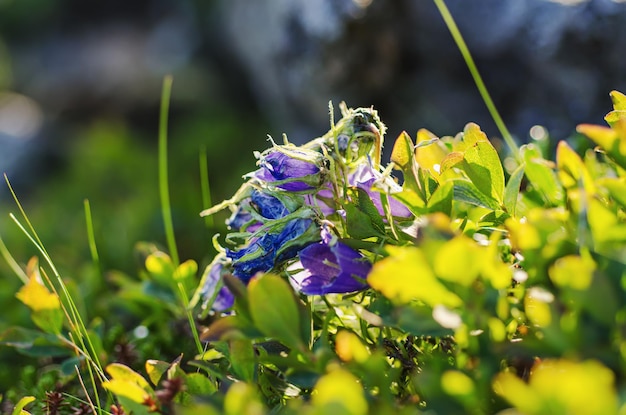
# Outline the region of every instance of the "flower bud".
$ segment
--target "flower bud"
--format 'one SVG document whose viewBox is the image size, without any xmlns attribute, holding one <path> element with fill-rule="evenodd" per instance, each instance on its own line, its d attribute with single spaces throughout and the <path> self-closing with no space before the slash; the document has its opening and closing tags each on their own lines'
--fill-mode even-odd
<svg viewBox="0 0 626 415">
<path fill-rule="evenodd" d="M 283 261 L 293 258 L 304 247 L 320 239 L 318 226 L 311 218 L 314 212 L 305 208 L 279 220 L 275 220 L 264 226 L 250 238 L 246 245 L 237 250 L 226 250 L 226 256 L 232 260 L 233 274 L 246 283 L 258 272 L 266 272 L 277 266 Z"/>
<path fill-rule="evenodd" d="M 315 189 L 322 185 L 325 181 L 327 168 L 324 156 L 320 152 L 289 146 L 275 146 L 261 155 L 258 164 L 261 168 L 252 174 L 253 176 L 266 183 L 284 190 L 297 192 L 302 191 L 307 191 Z"/>
<path fill-rule="evenodd" d="M 232 307 L 234 303 L 234 296 L 227 287 L 223 285 L 223 272 L 226 272 L 223 254 L 219 254 L 214 260 L 206 269 L 200 289 L 200 297 L 203 301 L 202 306 L 203 309 L 212 309 L 216 311 L 223 311 Z"/>
</svg>

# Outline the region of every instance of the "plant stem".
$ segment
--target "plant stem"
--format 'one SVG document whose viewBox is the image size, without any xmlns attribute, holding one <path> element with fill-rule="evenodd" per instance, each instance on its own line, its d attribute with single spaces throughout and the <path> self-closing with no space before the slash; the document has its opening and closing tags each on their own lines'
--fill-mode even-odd
<svg viewBox="0 0 626 415">
<path fill-rule="evenodd" d="M 446 24 L 454 40 L 462 55 L 483 100 L 488 110 L 510 151 L 516 160 L 520 160 L 519 149 L 512 136 L 508 130 L 492 100 L 479 72 L 468 48 L 450 12 L 445 3 L 445 0 L 433 0 Z"/>
<path fill-rule="evenodd" d="M 102 271 L 100 267 L 100 263 L 99 256 L 95 239 L 95 235 L 90 204 L 88 199 L 84 199 L 84 205 L 86 224 L 87 230 L 88 242 L 92 259 L 97 270 L 100 275 L 102 275 Z"/>
<path fill-rule="evenodd" d="M 179 258 L 175 239 L 169 192 L 168 175 L 167 142 L 168 116 L 170 99 L 173 80 L 171 74 L 164 77 L 161 100 L 159 130 L 159 185 L 162 213 L 167 243 L 170 254 L 176 268 L 179 264 Z"/>
</svg>

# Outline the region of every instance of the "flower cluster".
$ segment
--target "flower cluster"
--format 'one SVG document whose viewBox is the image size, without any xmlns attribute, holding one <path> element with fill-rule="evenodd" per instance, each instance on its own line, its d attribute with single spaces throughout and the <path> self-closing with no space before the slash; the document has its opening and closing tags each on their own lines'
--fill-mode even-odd
<svg viewBox="0 0 626 415">
<path fill-rule="evenodd" d="M 375 110 L 368 108 L 349 109 L 342 105 L 342 119 L 327 133 L 301 146 L 295 146 L 287 141 L 281 146 L 270 140 L 273 145 L 262 153 L 256 153 L 258 168 L 244 176 L 245 182 L 232 198 L 203 212 L 202 215 L 210 215 L 228 207 L 233 213 L 226 222 L 230 232 L 226 237 L 228 247 L 223 248 L 206 270 L 198 291 L 205 310 L 225 311 L 234 305 L 234 297 L 224 282 L 224 275 L 230 274 L 246 284 L 258 273 L 271 272 L 285 275 L 295 290 L 306 295 L 355 292 L 367 288 L 366 277 L 372 266 L 373 252 L 354 248 L 368 236 L 367 227 L 351 233 L 351 224 L 363 220 L 378 224 L 378 230 L 371 232 L 371 237 L 379 237 L 384 234 L 385 224 L 395 220 L 411 220 L 412 214 L 404 205 L 390 196 L 401 189 L 395 180 L 380 169 L 380 157 L 385 129 Z"/>
</svg>

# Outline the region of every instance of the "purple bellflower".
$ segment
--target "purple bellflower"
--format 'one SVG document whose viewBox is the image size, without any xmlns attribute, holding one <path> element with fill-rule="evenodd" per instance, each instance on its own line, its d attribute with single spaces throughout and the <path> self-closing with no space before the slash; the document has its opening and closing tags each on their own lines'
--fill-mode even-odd
<svg viewBox="0 0 626 415">
<path fill-rule="evenodd" d="M 233 274 L 247 284 L 252 277 L 258 272 L 269 271 L 281 262 L 295 257 L 300 250 L 306 246 L 319 240 L 319 227 L 312 219 L 296 216 L 286 221 L 279 221 L 263 228 L 253 235 L 243 248 L 236 250 L 226 250 L 226 256 L 232 260 Z"/>
<path fill-rule="evenodd" d="M 383 189 L 390 195 L 395 192 L 401 192 L 401 187 L 389 176 L 385 177 L 380 173 L 372 168 L 369 164 L 360 164 L 357 168 L 349 177 L 349 181 L 350 185 L 355 186 L 365 191 L 369 196 L 380 215 L 384 217 L 385 215 L 381 200 L 382 194 L 372 189 L 376 187 Z M 392 216 L 397 217 L 409 218 L 413 216 L 410 210 L 402 203 L 392 197 L 389 197 L 389 205 Z"/>
<path fill-rule="evenodd" d="M 313 190 L 320 186 L 324 182 L 325 170 L 325 161 L 323 155 L 315 151 L 302 149 L 288 148 L 282 147 L 275 147 L 260 156 L 259 163 L 260 169 L 254 172 L 254 177 L 266 183 L 277 187 L 284 190 L 296 192 Z"/>
<path fill-rule="evenodd" d="M 249 197 L 241 201 L 232 215 L 225 223 L 234 231 L 241 231 L 254 232 L 262 226 L 264 221 L 268 220 L 279 219 L 291 213 L 284 203 L 276 197 L 268 193 L 254 189 Z"/>
<path fill-rule="evenodd" d="M 339 241 L 323 236 L 323 241 L 310 245 L 299 252 L 299 262 L 292 265 L 290 269 L 300 269 L 300 271 L 290 276 L 290 282 L 294 289 L 306 295 L 320 295 L 332 293 L 345 293 L 363 290 L 368 286 L 365 279 L 372 267 L 371 263 L 357 251 Z"/>
<path fill-rule="evenodd" d="M 226 271 L 222 255 L 218 255 L 211 264 L 207 267 L 200 291 L 200 296 L 203 301 L 202 308 L 205 309 L 210 308 L 219 312 L 226 310 L 232 307 L 234 303 L 234 296 L 227 287 L 223 285 L 223 272 Z"/>
</svg>

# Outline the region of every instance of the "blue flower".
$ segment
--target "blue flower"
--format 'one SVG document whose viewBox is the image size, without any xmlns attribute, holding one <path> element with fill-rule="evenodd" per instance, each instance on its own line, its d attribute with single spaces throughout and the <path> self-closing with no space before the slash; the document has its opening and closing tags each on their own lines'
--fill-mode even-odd
<svg viewBox="0 0 626 415">
<path fill-rule="evenodd" d="M 241 201 L 231 216 L 226 222 L 230 229 L 237 231 L 242 231 L 253 232 L 259 229 L 263 225 L 263 221 L 283 218 L 291 212 L 281 200 L 271 194 L 254 189 L 249 197 Z"/>
<path fill-rule="evenodd" d="M 227 287 L 223 286 L 223 279 L 222 274 L 225 270 L 222 256 L 218 255 L 208 267 L 200 290 L 200 295 L 203 300 L 203 309 L 210 308 L 216 311 L 223 311 L 232 307 L 234 303 L 234 296 Z"/>
<path fill-rule="evenodd" d="M 319 229 L 313 220 L 296 216 L 295 218 L 272 224 L 265 229 L 258 230 L 260 235 L 255 234 L 244 247 L 238 250 L 226 250 L 226 256 L 232 260 L 233 274 L 247 284 L 256 273 L 269 271 L 281 262 L 295 257 L 299 251 L 307 245 L 319 239 Z"/>
<path fill-rule="evenodd" d="M 332 293 L 345 293 L 359 291 L 367 288 L 366 277 L 372 266 L 370 262 L 357 251 L 340 242 L 323 242 L 310 245 L 302 250 L 299 254 L 300 262 L 293 265 L 289 269 L 299 267 L 303 269 L 290 277 L 290 281 L 294 289 L 306 295 L 320 295 Z"/>
<path fill-rule="evenodd" d="M 260 169 L 254 173 L 254 177 L 269 184 L 288 191 L 306 191 L 315 189 L 323 183 L 324 179 L 324 174 L 323 167 L 325 163 L 323 156 L 319 153 L 314 151 L 294 148 L 278 150 L 274 148 L 260 157 L 259 163 Z"/>
</svg>

